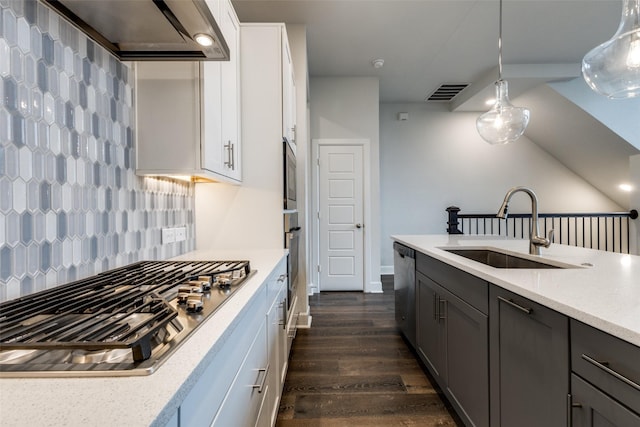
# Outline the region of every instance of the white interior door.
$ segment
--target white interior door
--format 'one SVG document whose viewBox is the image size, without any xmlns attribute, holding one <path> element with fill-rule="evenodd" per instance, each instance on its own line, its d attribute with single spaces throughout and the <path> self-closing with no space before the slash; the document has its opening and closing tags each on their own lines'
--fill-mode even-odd
<svg viewBox="0 0 640 427">
<path fill-rule="evenodd" d="M 363 147 L 359 145 L 319 145 L 319 259 L 320 263 L 319 284 L 320 291 L 337 291 L 364 290 L 364 270 L 363 193 Z"/>
</svg>

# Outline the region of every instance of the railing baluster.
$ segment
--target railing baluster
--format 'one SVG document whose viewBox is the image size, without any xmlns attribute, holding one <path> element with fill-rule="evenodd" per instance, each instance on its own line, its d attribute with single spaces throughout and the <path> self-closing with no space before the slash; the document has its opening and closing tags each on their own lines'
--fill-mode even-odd
<svg viewBox="0 0 640 427">
<path fill-rule="evenodd" d="M 630 220 L 638 218 L 636 210 L 631 212 L 595 213 L 576 214 L 570 213 L 550 214 L 540 214 L 539 218 L 542 222 L 541 226 L 546 237 L 551 227 L 557 231 L 555 239 L 556 243 L 585 247 L 601 250 L 623 253 L 630 253 L 631 225 Z M 460 214 L 456 214 L 456 220 L 460 225 L 460 231 L 449 229 L 450 234 L 484 234 L 497 235 L 516 238 L 528 238 L 531 230 L 534 225 L 530 214 L 510 214 L 505 222 L 503 231 L 502 221 L 493 214 Z M 527 225 L 529 230 L 524 231 Z"/>
</svg>

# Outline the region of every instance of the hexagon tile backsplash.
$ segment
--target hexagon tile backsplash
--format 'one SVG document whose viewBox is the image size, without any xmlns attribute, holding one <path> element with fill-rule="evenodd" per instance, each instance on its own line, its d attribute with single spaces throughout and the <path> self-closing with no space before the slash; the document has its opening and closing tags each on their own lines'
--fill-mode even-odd
<svg viewBox="0 0 640 427">
<path fill-rule="evenodd" d="M 0 301 L 11 299 L 144 259 L 165 259 L 194 249 L 194 184 L 135 176 L 134 77 L 128 65 L 119 61 L 48 7 L 35 0 L 0 0 L 0 190 Z M 186 226 L 188 239 L 184 242 L 161 245 L 161 227 Z"/>
</svg>

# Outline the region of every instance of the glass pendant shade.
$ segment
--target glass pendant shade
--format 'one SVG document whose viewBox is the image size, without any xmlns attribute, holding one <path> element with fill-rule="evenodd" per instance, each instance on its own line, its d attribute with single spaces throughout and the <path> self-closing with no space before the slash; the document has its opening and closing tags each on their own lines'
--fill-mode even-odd
<svg viewBox="0 0 640 427">
<path fill-rule="evenodd" d="M 640 96 L 640 0 L 624 0 L 621 23 L 617 31 L 611 39 L 593 49 L 584 56 L 582 63 L 582 70 L 583 76 L 588 85 L 596 92 L 613 99 L 622 99 Z"/>
<path fill-rule="evenodd" d="M 490 110 L 478 117 L 476 121 L 476 126 L 479 134 L 485 141 L 493 145 L 504 144 L 514 141 L 520 137 L 524 132 L 529 122 L 530 116 L 530 111 L 525 108 L 513 106 L 508 97 L 508 85 L 507 81 L 501 79 L 495 82 L 496 88 L 496 102 Z"/>
</svg>

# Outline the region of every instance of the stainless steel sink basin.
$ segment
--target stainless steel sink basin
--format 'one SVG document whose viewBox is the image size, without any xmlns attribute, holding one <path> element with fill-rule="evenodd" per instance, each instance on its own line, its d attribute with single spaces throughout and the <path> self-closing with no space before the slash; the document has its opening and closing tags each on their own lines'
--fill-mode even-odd
<svg viewBox="0 0 640 427">
<path fill-rule="evenodd" d="M 495 268 L 510 269 L 555 269 L 574 268 L 573 266 L 567 265 L 557 265 L 533 260 L 488 249 L 454 249 L 442 248 L 446 251 Z"/>
</svg>

